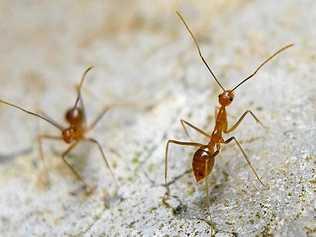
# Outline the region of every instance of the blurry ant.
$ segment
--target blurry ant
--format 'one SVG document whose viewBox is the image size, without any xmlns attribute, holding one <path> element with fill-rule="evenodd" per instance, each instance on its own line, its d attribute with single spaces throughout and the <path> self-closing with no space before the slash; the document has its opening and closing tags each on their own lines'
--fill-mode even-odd
<svg viewBox="0 0 316 237">
<path fill-rule="evenodd" d="M 187 136 L 188 134 L 186 126 L 188 126 L 210 139 L 208 144 L 204 144 L 193 142 L 187 142 L 175 140 L 168 140 L 166 145 L 165 154 L 165 186 L 167 189 L 163 201 L 167 206 L 171 207 L 166 201 L 170 194 L 169 185 L 171 182 L 167 183 L 168 159 L 168 154 L 169 144 L 175 144 L 183 146 L 189 146 L 196 147 L 197 149 L 193 156 L 192 168 L 195 179 L 198 183 L 205 179 L 207 203 L 209 207 L 209 196 L 207 179 L 213 168 L 216 156 L 220 152 L 221 144 L 227 144 L 233 141 L 236 143 L 246 161 L 254 174 L 260 183 L 265 186 L 257 174 L 244 150 L 237 139 L 233 136 L 225 140 L 222 135 L 222 133 L 230 133 L 236 129 L 247 114 L 250 114 L 254 119 L 257 122 L 262 126 L 264 126 L 251 110 L 247 110 L 230 129 L 228 127 L 226 107 L 230 105 L 234 98 L 234 91 L 241 85 L 251 78 L 270 60 L 280 53 L 293 45 L 293 44 L 286 45 L 277 51 L 260 64 L 255 71 L 230 90 L 226 90 L 220 83 L 212 71 L 202 55 L 200 48 L 192 32 L 182 16 L 179 12 L 176 12 L 182 22 L 191 36 L 198 51 L 200 57 L 210 73 L 222 90 L 223 92 L 218 96 L 220 107 L 215 112 L 215 126 L 211 135 L 189 122 L 181 119 L 181 123 Z"/>
<path fill-rule="evenodd" d="M 92 123 L 88 126 L 86 122 L 86 114 L 84 105 L 83 100 L 81 94 L 81 89 L 84 82 L 87 74 L 93 67 L 89 66 L 84 72 L 81 78 L 80 84 L 77 88 L 77 97 L 74 104 L 71 108 L 66 111 L 65 115 L 65 119 L 68 124 L 67 128 L 61 125 L 42 112 L 38 113 L 32 112 L 14 104 L 0 99 L 0 103 L 2 103 L 37 117 L 47 122 L 57 128 L 61 133 L 59 136 L 55 135 L 43 134 L 38 135 L 39 151 L 40 158 L 43 162 L 45 170 L 47 172 L 45 165 L 42 143 L 43 139 L 50 140 L 61 140 L 70 145 L 62 154 L 62 159 L 78 180 L 81 181 L 86 192 L 89 193 L 93 191 L 87 184 L 82 177 L 66 159 L 66 156 L 82 141 L 87 141 L 97 145 L 98 149 L 99 149 L 103 159 L 112 176 L 116 183 L 115 177 L 110 166 L 103 150 L 99 142 L 95 138 L 86 137 L 86 134 L 93 129 L 105 114 L 111 107 L 104 107 L 98 116 L 94 119 Z M 47 178 L 48 174 L 49 173 L 45 173 Z"/>
</svg>

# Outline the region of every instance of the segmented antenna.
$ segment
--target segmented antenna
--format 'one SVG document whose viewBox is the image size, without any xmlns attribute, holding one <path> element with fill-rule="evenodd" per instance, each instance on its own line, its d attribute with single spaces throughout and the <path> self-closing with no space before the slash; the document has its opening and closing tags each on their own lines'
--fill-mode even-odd
<svg viewBox="0 0 316 237">
<path fill-rule="evenodd" d="M 258 66 L 256 70 L 249 76 L 243 80 L 236 86 L 230 91 L 233 91 L 245 82 L 254 76 L 263 66 L 277 55 L 283 51 L 293 46 L 295 44 L 290 44 L 288 45 L 287 45 L 283 47 L 277 51 L 269 57 L 262 63 Z"/>
<path fill-rule="evenodd" d="M 210 67 L 207 63 L 202 54 L 200 48 L 196 39 L 189 27 L 187 23 L 185 21 L 182 15 L 177 11 L 176 12 L 176 13 L 185 26 L 187 30 L 191 36 L 198 51 L 199 55 L 201 58 L 203 62 L 217 83 L 221 88 L 224 92 L 225 90 L 225 89 L 220 83 L 213 72 Z"/>
<path fill-rule="evenodd" d="M 60 125 L 58 124 L 54 121 L 50 120 L 50 119 L 45 117 L 45 116 L 39 114 L 25 109 L 12 103 L 5 101 L 1 99 L 0 98 L 0 103 L 2 103 L 15 108 L 29 114 L 37 117 L 43 120 L 44 120 L 57 128 L 62 131 L 63 131 L 64 128 Z"/>
<path fill-rule="evenodd" d="M 74 108 L 76 108 L 77 107 L 80 100 L 81 94 L 81 89 L 84 82 L 87 74 L 93 67 L 94 66 L 91 66 L 87 68 L 84 72 L 81 78 L 78 88 L 78 93 L 77 97 L 75 101 Z"/>
</svg>

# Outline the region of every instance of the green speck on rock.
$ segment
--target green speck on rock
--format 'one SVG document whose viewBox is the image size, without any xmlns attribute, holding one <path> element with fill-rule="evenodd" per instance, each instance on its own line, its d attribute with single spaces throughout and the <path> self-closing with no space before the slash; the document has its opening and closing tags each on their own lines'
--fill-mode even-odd
<svg viewBox="0 0 316 237">
<path fill-rule="evenodd" d="M 135 152 L 134 156 L 131 161 L 133 163 L 131 164 L 138 165 L 139 163 L 139 159 L 141 155 L 141 152 L 137 151 L 139 152 Z"/>
</svg>

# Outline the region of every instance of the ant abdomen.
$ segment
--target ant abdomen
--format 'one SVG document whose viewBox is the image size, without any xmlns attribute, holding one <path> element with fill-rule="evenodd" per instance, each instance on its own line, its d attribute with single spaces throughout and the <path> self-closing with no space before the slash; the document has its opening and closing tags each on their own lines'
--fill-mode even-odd
<svg viewBox="0 0 316 237">
<path fill-rule="evenodd" d="M 84 113 L 81 108 L 74 107 L 76 108 L 71 108 L 66 111 L 65 116 L 66 121 L 70 124 L 75 126 L 83 124 L 85 122 L 85 118 Z"/>
<path fill-rule="evenodd" d="M 214 157 L 210 155 L 207 151 L 201 148 L 194 153 L 192 164 L 193 169 L 193 173 L 197 182 L 199 182 L 209 175 L 214 165 L 215 161 Z"/>
</svg>

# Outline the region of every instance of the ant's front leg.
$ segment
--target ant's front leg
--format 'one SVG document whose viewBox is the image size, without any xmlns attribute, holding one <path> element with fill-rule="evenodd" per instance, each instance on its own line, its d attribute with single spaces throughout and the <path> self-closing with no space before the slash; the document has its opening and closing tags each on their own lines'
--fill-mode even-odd
<svg viewBox="0 0 316 237">
<path fill-rule="evenodd" d="M 58 136 L 51 135 L 45 134 L 39 134 L 37 138 L 38 140 L 39 158 L 40 158 L 43 165 L 44 175 L 43 177 L 40 173 L 39 178 L 39 185 L 42 186 L 44 185 L 46 188 L 49 184 L 49 178 L 48 169 L 45 161 L 43 149 L 43 144 L 42 144 L 44 139 L 49 140 L 62 140 L 62 138 Z"/>
<path fill-rule="evenodd" d="M 252 111 L 248 110 L 238 119 L 238 120 L 232 127 L 228 129 L 226 128 L 223 132 L 225 133 L 229 133 L 233 131 L 237 128 L 248 113 L 253 117 L 256 122 L 260 124 L 263 128 L 266 128 L 262 123 L 255 115 Z"/>
</svg>

